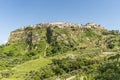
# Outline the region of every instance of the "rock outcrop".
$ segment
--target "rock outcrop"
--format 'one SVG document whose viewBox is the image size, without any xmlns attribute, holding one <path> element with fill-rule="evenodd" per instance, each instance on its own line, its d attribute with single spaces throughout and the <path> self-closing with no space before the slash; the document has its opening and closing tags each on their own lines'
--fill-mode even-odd
<svg viewBox="0 0 120 80">
<path fill-rule="evenodd" d="M 89 28 L 95 28 L 97 31 L 98 29 L 97 34 L 99 31 L 99 29 L 103 29 L 103 27 L 99 25 L 92 23 L 88 23 L 84 25 L 70 23 L 60 22 L 53 22 L 51 23 L 42 23 L 34 25 L 30 25 L 26 27 L 18 29 L 12 32 L 11 32 L 8 43 L 10 43 L 18 41 L 26 41 L 27 39 L 27 37 L 31 31 L 33 33 L 32 38 L 32 42 L 35 43 L 39 42 L 43 40 L 46 40 L 48 36 L 51 32 L 48 33 L 48 28 L 52 30 L 50 31 L 53 31 L 53 35 L 51 36 L 54 36 L 60 34 L 57 38 L 58 39 L 62 38 L 63 36 L 64 38 L 63 40 L 67 38 L 69 36 L 65 36 L 67 35 L 64 33 L 65 31 L 64 30 L 68 31 L 66 30 L 68 30 L 70 34 L 68 35 L 72 36 L 77 37 L 77 35 L 78 35 L 82 32 L 84 32 L 85 27 L 86 29 Z M 57 32 L 55 29 L 56 28 L 60 28 L 58 29 L 62 32 L 61 33 Z M 64 31 L 63 33 L 62 30 Z"/>
</svg>

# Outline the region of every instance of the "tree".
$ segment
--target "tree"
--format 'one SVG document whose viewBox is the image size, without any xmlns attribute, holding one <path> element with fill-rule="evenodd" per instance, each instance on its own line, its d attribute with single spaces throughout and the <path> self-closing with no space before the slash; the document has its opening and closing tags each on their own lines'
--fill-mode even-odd
<svg viewBox="0 0 120 80">
<path fill-rule="evenodd" d="M 27 36 L 26 41 L 26 42 L 28 46 L 28 50 L 31 50 L 32 48 L 33 43 L 32 42 L 32 37 L 33 33 L 30 31 Z"/>
<path fill-rule="evenodd" d="M 51 42 L 53 33 L 51 28 L 49 27 L 47 28 L 46 29 L 47 32 L 46 33 L 47 41 L 50 45 Z"/>
</svg>

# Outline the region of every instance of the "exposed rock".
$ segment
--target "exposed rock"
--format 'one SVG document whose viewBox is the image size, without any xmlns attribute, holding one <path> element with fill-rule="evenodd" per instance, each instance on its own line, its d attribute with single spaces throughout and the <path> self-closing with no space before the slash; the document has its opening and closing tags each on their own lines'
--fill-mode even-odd
<svg viewBox="0 0 120 80">
<path fill-rule="evenodd" d="M 14 42 L 17 41 L 25 41 L 27 37 L 30 30 L 33 32 L 32 38 L 32 42 L 35 43 L 42 41 L 40 40 L 44 40 L 47 39 L 48 41 L 48 36 L 50 33 L 51 32 L 47 33 L 48 32 L 48 28 L 52 29 L 51 30 L 52 32 L 53 28 L 61 28 L 59 29 L 63 30 L 67 28 L 71 29 L 73 31 L 70 31 L 70 35 L 75 36 L 75 35 L 79 35 L 80 32 L 84 32 L 84 28 L 91 28 L 96 27 L 97 30 L 97 28 L 102 29 L 100 26 L 101 25 L 97 25 L 93 23 L 88 23 L 85 25 L 76 24 L 72 23 L 58 22 L 53 22 L 51 23 L 42 23 L 34 25 L 29 25 L 28 27 L 24 27 L 16 30 L 12 32 L 11 32 L 8 43 Z M 57 36 L 59 37 L 56 39 L 60 39 L 60 37 L 62 41 L 63 40 L 67 39 L 66 34 L 60 33 L 61 36 Z M 59 33 L 54 32 L 53 31 L 52 36 L 54 36 Z M 61 38 L 62 37 L 63 37 L 65 38 Z M 42 29 L 39 29 L 40 28 Z"/>
</svg>

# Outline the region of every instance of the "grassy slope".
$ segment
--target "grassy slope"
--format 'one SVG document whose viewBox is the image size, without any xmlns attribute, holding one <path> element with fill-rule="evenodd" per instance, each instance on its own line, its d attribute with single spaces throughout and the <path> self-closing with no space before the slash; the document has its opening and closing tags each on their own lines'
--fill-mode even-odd
<svg viewBox="0 0 120 80">
<path fill-rule="evenodd" d="M 13 68 L 12 69 L 12 70 L 14 74 L 14 75 L 9 78 L 5 78 L 1 80 L 24 80 L 24 77 L 22 76 L 24 76 L 26 72 L 28 72 L 32 70 L 37 70 L 51 63 L 52 63 L 50 59 L 46 58 L 39 58 L 41 59 L 32 60 L 25 63 L 17 66 Z"/>
</svg>

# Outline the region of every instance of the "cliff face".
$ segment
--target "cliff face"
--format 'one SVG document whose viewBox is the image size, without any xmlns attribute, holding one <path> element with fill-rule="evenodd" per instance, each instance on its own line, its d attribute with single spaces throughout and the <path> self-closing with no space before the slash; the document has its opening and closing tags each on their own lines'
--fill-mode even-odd
<svg viewBox="0 0 120 80">
<path fill-rule="evenodd" d="M 40 41 L 43 40 L 47 39 L 47 36 L 52 33 L 55 33 L 52 35 L 56 36 L 54 35 L 58 35 L 58 37 L 58 38 L 62 37 L 66 38 L 69 36 L 67 35 L 71 35 L 68 37 L 74 37 L 78 35 L 82 32 L 84 32 L 84 29 L 90 28 L 93 29 L 91 28 L 95 28 L 99 30 L 101 29 L 99 28 L 103 28 L 98 25 L 91 23 L 85 24 L 87 25 L 83 25 L 68 23 L 59 22 L 56 22 L 52 23 L 43 23 L 35 25 L 31 25 L 25 28 L 19 29 L 12 32 L 11 33 L 9 39 L 8 43 L 9 42 L 10 43 L 18 41 L 25 41 L 30 32 L 32 32 L 32 39 L 33 41 L 31 42 L 35 43 Z M 66 30 L 66 35 L 65 33 Z M 61 34 L 59 35 L 57 34 Z"/>
<path fill-rule="evenodd" d="M 25 34 L 24 30 L 19 30 L 21 31 L 11 32 L 9 40 L 9 43 L 16 41 L 17 41 L 21 40 L 25 38 Z"/>
</svg>

